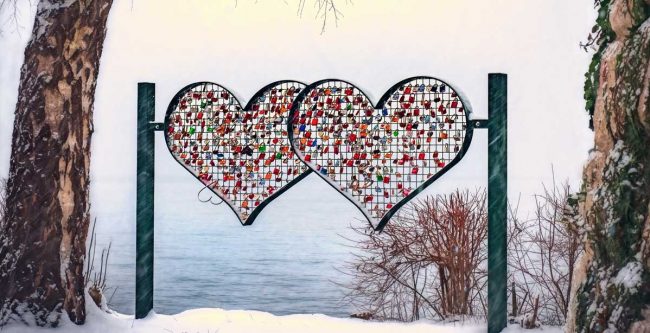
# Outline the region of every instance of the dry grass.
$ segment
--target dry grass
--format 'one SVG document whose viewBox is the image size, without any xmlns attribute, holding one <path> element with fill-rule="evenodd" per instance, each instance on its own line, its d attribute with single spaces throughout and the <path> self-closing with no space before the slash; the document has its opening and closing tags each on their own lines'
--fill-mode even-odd
<svg viewBox="0 0 650 333">
<path fill-rule="evenodd" d="M 110 255 L 111 243 L 109 243 L 108 247 L 101 250 L 99 268 L 95 267 L 96 257 L 96 251 L 97 245 L 95 228 L 97 219 L 94 219 L 92 229 L 90 243 L 87 250 L 87 254 L 86 271 L 84 275 L 85 279 L 85 285 L 90 296 L 98 307 L 102 308 L 102 299 L 111 288 L 107 287 L 108 260 Z M 115 288 L 113 291 L 113 295 L 116 290 Z"/>
</svg>

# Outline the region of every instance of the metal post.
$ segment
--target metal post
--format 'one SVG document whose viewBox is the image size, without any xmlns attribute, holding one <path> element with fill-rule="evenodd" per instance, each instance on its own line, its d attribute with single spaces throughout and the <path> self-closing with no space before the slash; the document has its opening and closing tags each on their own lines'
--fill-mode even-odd
<svg viewBox="0 0 650 333">
<path fill-rule="evenodd" d="M 488 113 L 489 117 L 488 128 L 488 259 L 488 333 L 494 333 L 501 332 L 507 325 L 507 189 L 507 74 L 492 74 L 488 78 Z"/>
<path fill-rule="evenodd" d="M 154 247 L 154 135 L 154 129 L 151 124 L 155 117 L 155 83 L 138 83 L 137 148 L 137 179 L 136 218 L 137 222 L 136 241 L 136 292 L 135 319 L 145 318 L 153 308 Z"/>
</svg>

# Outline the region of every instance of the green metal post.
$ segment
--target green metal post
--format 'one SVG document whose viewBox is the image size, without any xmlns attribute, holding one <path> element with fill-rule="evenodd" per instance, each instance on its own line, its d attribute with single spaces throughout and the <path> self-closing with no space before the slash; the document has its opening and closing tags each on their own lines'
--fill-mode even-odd
<svg viewBox="0 0 650 333">
<path fill-rule="evenodd" d="M 135 315 L 136 319 L 144 318 L 153 308 L 154 247 L 154 142 L 154 129 L 151 124 L 155 116 L 155 83 L 138 83 L 137 150 L 137 179 L 136 218 L 137 222 L 136 233 L 136 294 Z"/>
<path fill-rule="evenodd" d="M 488 188 L 488 333 L 494 333 L 501 332 L 507 325 L 507 194 L 507 74 L 489 74 L 488 83 Z"/>
</svg>

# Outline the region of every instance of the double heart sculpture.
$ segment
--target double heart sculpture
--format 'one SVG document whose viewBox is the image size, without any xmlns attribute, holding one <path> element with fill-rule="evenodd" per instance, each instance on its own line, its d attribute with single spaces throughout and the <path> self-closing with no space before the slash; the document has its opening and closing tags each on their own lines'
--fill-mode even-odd
<svg viewBox="0 0 650 333">
<path fill-rule="evenodd" d="M 169 150 L 179 163 L 230 206 L 244 225 L 250 225 L 266 205 L 313 171 L 357 206 L 377 231 L 381 229 L 398 209 L 438 178 L 462 158 L 471 141 L 473 129 L 469 122 L 471 109 L 465 98 L 446 82 L 432 77 L 414 77 L 402 81 L 390 88 L 375 106 L 359 88 L 346 81 L 329 79 L 307 85 L 294 81 L 277 81 L 263 88 L 243 107 L 230 91 L 215 83 L 201 82 L 189 85 L 178 92 L 169 105 L 165 119 L 165 137 Z"/>
</svg>

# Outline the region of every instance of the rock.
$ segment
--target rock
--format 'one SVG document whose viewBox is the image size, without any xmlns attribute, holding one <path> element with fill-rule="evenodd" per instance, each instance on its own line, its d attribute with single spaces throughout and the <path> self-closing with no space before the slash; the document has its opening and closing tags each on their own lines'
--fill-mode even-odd
<svg viewBox="0 0 650 333">
<path fill-rule="evenodd" d="M 634 21 L 630 12 L 628 8 L 632 8 L 634 1 L 628 0 L 614 0 L 610 6 L 610 24 L 613 30 L 616 34 L 616 39 L 619 40 L 625 39 L 629 36 L 630 30 L 634 23 Z"/>
<path fill-rule="evenodd" d="M 642 321 L 638 321 L 632 324 L 628 333 L 650 333 L 650 309 L 646 309 L 641 312 L 644 318 L 644 320 Z"/>
<path fill-rule="evenodd" d="M 363 312 L 361 313 L 357 313 L 350 315 L 350 318 L 353 318 L 365 320 L 370 320 L 374 319 L 374 314 L 373 314 L 369 312 Z"/>
<path fill-rule="evenodd" d="M 650 4 L 650 0 L 613 0 L 609 6 L 609 18 L 612 30 L 617 35 L 605 48 L 601 55 L 593 117 L 594 131 L 594 146 L 583 172 L 585 197 L 580 208 L 586 231 L 585 252 L 576 265 L 573 274 L 573 289 L 576 293 L 570 301 L 565 331 L 570 333 L 596 331 L 642 333 L 650 333 L 650 308 L 643 309 L 643 318 L 638 318 L 638 309 L 644 306 L 634 294 L 617 284 L 616 275 L 628 261 L 637 260 L 643 263 L 645 272 L 650 271 L 650 203 L 648 199 L 650 184 L 646 170 L 650 162 L 650 154 L 645 146 L 650 146 L 650 20 L 646 11 L 639 9 Z M 648 281 L 641 290 L 648 291 Z M 577 293 L 583 297 L 578 302 Z"/>
</svg>

